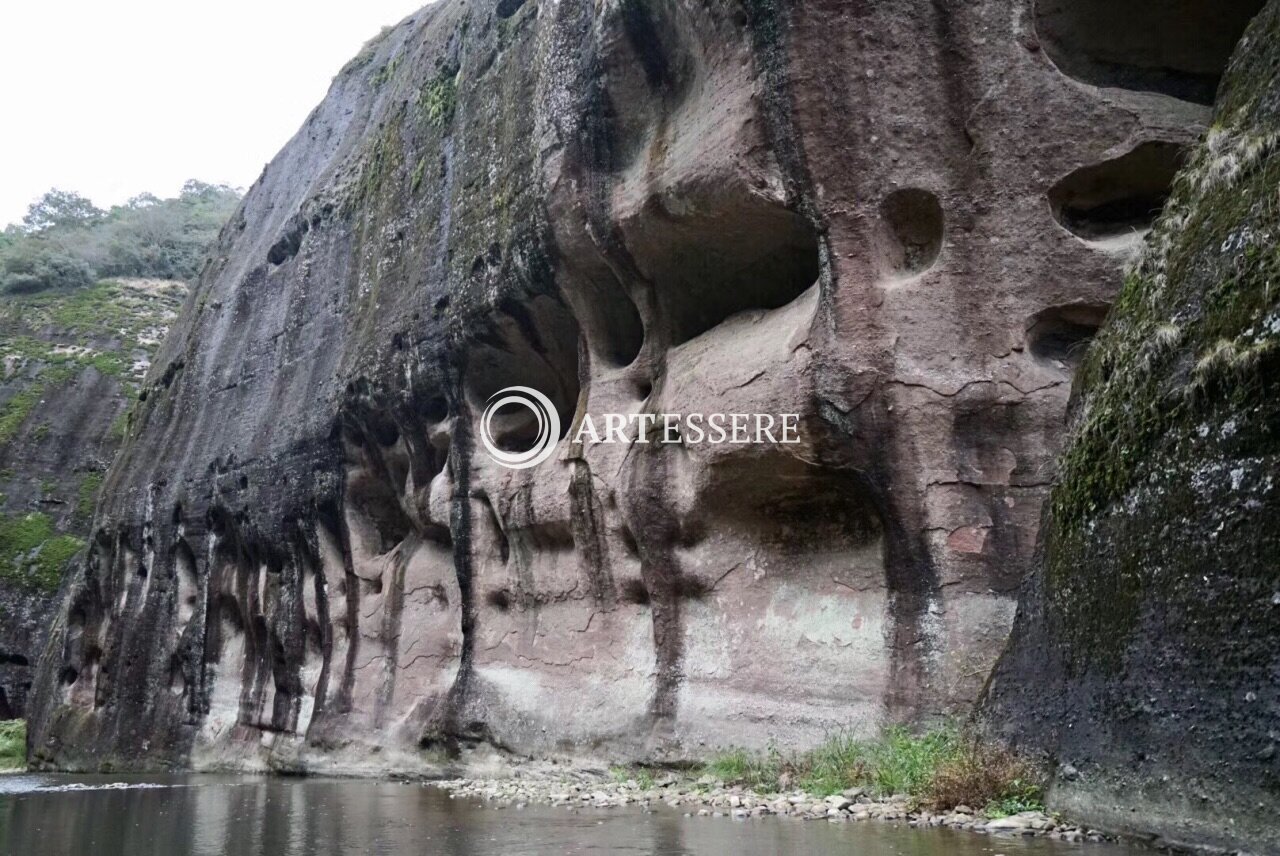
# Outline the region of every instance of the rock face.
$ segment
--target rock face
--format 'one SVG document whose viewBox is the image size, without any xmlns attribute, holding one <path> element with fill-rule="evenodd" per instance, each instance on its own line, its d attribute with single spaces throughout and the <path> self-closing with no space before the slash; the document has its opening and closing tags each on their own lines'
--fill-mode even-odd
<svg viewBox="0 0 1280 856">
<path fill-rule="evenodd" d="M 983 712 L 990 728 L 1020 745 L 1046 753 L 1062 765 L 1049 803 L 1091 823 L 1120 831 L 1157 834 L 1168 841 L 1271 853 L 1280 852 L 1280 756 L 1280 576 L 1276 565 L 1280 528 L 1280 263 L 1280 2 L 1272 1 L 1250 26 L 1224 78 L 1211 131 L 1176 181 L 1174 193 L 1082 369 L 1070 436 L 1047 511 L 1042 554 L 1023 596 L 1011 644 L 993 675 Z"/>
<path fill-rule="evenodd" d="M 443 0 L 382 34 L 341 71 L 326 99 L 253 187 L 220 242 L 146 387 L 136 433 L 109 474 L 91 551 L 52 630 L 31 734 L 37 763 L 70 767 L 177 765 L 419 770 L 460 749 L 486 744 L 531 754 L 594 753 L 620 758 L 685 758 L 724 744 L 802 746 L 839 727 L 858 731 L 970 709 L 1007 637 L 1057 451 L 1074 364 L 1119 287 L 1121 264 L 1167 191 L 1182 148 L 1201 131 L 1209 110 L 1164 78 L 1213 82 L 1230 46 L 1203 45 L 1169 4 L 1152 2 L 1105 32 L 1064 6 L 1052 15 L 1021 0 L 898 2 Z M 800 444 L 575 444 L 586 414 L 798 413 Z M 478 442 L 479 418 L 492 394 L 512 386 L 534 387 L 548 397 L 566 433 L 550 461 L 519 471 L 499 465 Z M 1151 74 L 1090 77 L 1099 45 L 1145 44 L 1153 19 L 1182 40 L 1175 56 L 1146 50 L 1134 62 Z M 498 426 L 499 441 L 521 449 L 530 427 L 510 418 Z"/>
<path fill-rule="evenodd" d="M 34 664 L 40 654 L 62 573 L 68 561 L 85 545 L 99 485 L 127 430 L 126 413 L 168 324 L 176 318 L 187 289 L 182 283 L 148 280 L 104 282 L 88 289 L 44 295 L 0 297 L 0 719 L 24 715 Z"/>
</svg>

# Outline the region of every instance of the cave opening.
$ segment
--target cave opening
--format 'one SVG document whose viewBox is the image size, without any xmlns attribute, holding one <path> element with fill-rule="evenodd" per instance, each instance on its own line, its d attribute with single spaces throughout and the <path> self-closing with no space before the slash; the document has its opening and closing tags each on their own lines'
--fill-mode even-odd
<svg viewBox="0 0 1280 856">
<path fill-rule="evenodd" d="M 806 220 L 792 211 L 772 209 L 670 227 L 671 242 L 656 258 L 662 258 L 661 269 L 651 272 L 669 332 L 669 345 L 677 346 L 711 329 L 733 316 L 746 311 L 779 309 L 795 300 L 818 280 L 820 273 L 819 237 Z"/>
<path fill-rule="evenodd" d="M 1150 228 L 1170 194 L 1173 180 L 1186 159 L 1186 147 L 1174 143 L 1148 140 L 1119 157 L 1079 168 L 1058 181 L 1050 190 L 1048 196 L 1053 215 L 1060 224 L 1079 237 L 1093 241 L 1144 232 Z"/>
<path fill-rule="evenodd" d="M 1109 306 L 1102 304 L 1072 304 L 1048 308 L 1036 314 L 1028 323 L 1026 335 L 1028 348 L 1032 356 L 1041 361 L 1055 363 L 1072 370 L 1079 366 L 1090 343 L 1105 319 Z"/>
<path fill-rule="evenodd" d="M 1047 54 L 1063 73 L 1089 84 L 1160 93 L 1196 103 L 1212 104 L 1222 73 L 1247 24 L 1264 4 L 1260 0 L 1037 0 L 1035 11 L 1036 32 Z"/>
</svg>

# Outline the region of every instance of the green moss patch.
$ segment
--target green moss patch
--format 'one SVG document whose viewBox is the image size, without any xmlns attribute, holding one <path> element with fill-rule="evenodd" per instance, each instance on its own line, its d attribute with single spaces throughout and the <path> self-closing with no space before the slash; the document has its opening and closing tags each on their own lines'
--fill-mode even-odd
<svg viewBox="0 0 1280 856">
<path fill-rule="evenodd" d="M 0 515 L 0 577 L 30 590 L 54 591 L 59 586 L 64 568 L 85 544 L 82 540 L 70 535 L 57 533 L 50 519 L 41 512 L 14 516 Z"/>
</svg>

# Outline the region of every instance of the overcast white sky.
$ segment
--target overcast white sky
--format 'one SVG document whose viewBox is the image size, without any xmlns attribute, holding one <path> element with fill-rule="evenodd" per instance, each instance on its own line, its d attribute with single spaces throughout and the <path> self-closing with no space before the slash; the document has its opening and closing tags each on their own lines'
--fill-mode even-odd
<svg viewBox="0 0 1280 856">
<path fill-rule="evenodd" d="M 427 0 L 361 0 L 318 4 L 301 0 L 117 0 L 0 0 L 0 226 L 20 220 L 30 202 L 51 187 L 78 191 L 104 208 L 144 191 L 171 197 L 188 177 L 248 187 L 324 95 L 333 76 L 384 25 L 393 24 L 425 4 Z"/>
</svg>

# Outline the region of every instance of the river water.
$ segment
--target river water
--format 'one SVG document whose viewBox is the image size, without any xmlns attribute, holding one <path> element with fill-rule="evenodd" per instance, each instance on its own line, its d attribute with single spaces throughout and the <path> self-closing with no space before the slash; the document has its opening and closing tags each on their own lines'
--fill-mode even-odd
<svg viewBox="0 0 1280 856">
<path fill-rule="evenodd" d="M 687 817 L 680 810 L 528 808 L 498 810 L 484 803 L 452 798 L 434 787 L 385 781 L 202 775 L 132 776 L 18 775 L 0 776 L 0 853 L 21 856 L 231 854 L 235 856 L 325 854 L 450 854 L 473 856 L 496 854 L 851 854 L 870 856 L 1127 856 L 1138 850 L 1112 844 L 1075 844 L 936 829 L 919 830 L 874 822 L 840 824 L 772 817 L 748 820 Z"/>
</svg>

